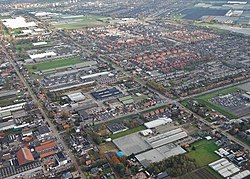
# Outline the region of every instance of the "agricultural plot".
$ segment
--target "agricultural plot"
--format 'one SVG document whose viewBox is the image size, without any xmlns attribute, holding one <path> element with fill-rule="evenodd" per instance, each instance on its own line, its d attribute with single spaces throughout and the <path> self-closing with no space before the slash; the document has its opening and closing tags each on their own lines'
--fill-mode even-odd
<svg viewBox="0 0 250 179">
<path fill-rule="evenodd" d="M 181 13 L 185 15 L 184 18 L 185 19 L 193 20 L 197 20 L 204 16 L 210 16 L 208 15 L 219 16 L 224 16 L 226 14 L 227 10 L 221 9 L 217 9 L 201 8 L 189 8 L 191 9 L 186 9 L 181 12 Z"/>
<path fill-rule="evenodd" d="M 187 174 L 178 178 L 179 179 L 220 179 L 224 178 L 222 177 L 214 171 L 208 167 L 204 167 L 204 168 L 199 169 L 193 172 Z"/>
<path fill-rule="evenodd" d="M 59 60 L 55 60 L 47 62 L 34 64 L 26 65 L 26 68 L 31 72 L 33 72 L 38 71 L 51 69 L 56 68 L 67 66 L 74 65 L 82 62 L 82 60 L 78 57 L 73 57 L 75 58 L 70 58 Z"/>
<path fill-rule="evenodd" d="M 220 148 L 213 142 L 215 141 L 213 141 L 202 140 L 190 145 L 192 146 L 190 147 L 194 147 L 195 149 L 186 154 L 189 157 L 195 159 L 196 162 L 200 167 L 205 166 L 214 161 L 219 159 L 220 157 L 213 152 L 218 149 Z"/>
<path fill-rule="evenodd" d="M 98 16 L 69 16 L 67 17 L 62 17 L 58 19 L 57 20 L 56 22 L 52 22 L 52 26 L 53 24 L 56 28 L 71 29 L 77 29 L 81 28 L 96 27 L 104 26 L 108 23 L 106 23 L 107 18 L 106 17 Z"/>
</svg>

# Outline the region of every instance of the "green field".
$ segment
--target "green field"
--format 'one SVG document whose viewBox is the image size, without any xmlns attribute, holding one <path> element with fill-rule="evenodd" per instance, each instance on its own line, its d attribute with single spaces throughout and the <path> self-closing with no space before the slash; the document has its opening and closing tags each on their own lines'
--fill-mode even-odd
<svg viewBox="0 0 250 179">
<path fill-rule="evenodd" d="M 206 23 L 194 22 L 193 24 L 197 26 L 204 27 L 215 27 L 220 25 L 221 24 L 211 23 Z"/>
<path fill-rule="evenodd" d="M 28 65 L 26 65 L 26 68 L 31 72 L 33 72 L 38 71 L 51 69 L 61 67 L 73 65 L 83 62 L 82 61 L 79 57 L 72 57 L 74 58 L 69 58 L 60 60 L 56 60 L 48 62 L 32 64 Z"/>
<path fill-rule="evenodd" d="M 113 134 L 110 136 L 112 139 L 116 139 L 130 134 L 143 130 L 147 129 L 145 128 L 147 127 L 141 126 L 131 129 L 129 129 L 123 132 L 118 132 L 120 133 Z"/>
<path fill-rule="evenodd" d="M 205 166 L 214 161 L 220 159 L 220 158 L 216 153 L 215 155 L 214 151 L 220 148 L 215 144 L 213 140 L 208 141 L 206 140 L 202 140 L 195 143 L 191 144 L 191 149 L 194 145 L 195 149 L 196 150 L 192 150 L 186 154 L 187 156 L 196 160 L 196 162 L 200 167 Z"/>
<path fill-rule="evenodd" d="M 1 99 L 0 102 L 0 107 L 6 106 L 14 104 L 13 100 L 14 101 L 16 98 L 10 98 L 8 99 Z"/>
<path fill-rule="evenodd" d="M 70 29 L 77 29 L 81 28 L 94 27 L 104 26 L 108 23 L 106 23 L 107 17 L 99 16 L 89 15 L 91 16 L 75 17 L 74 17 L 66 19 L 59 18 L 58 20 L 58 24 L 53 25 L 57 28 Z"/>
<path fill-rule="evenodd" d="M 199 97 L 195 99 L 199 102 L 199 103 L 211 108 L 219 112 L 227 117 L 231 119 L 233 118 L 237 118 L 237 116 L 221 106 L 215 104 L 209 101 L 209 99 L 216 97 L 220 95 L 225 95 L 241 89 L 239 88 L 233 87 L 235 88 L 231 88 L 220 91 L 213 92 Z"/>
<path fill-rule="evenodd" d="M 53 46 L 49 44 L 38 46 L 34 46 L 30 43 L 24 43 L 22 44 L 17 44 L 16 43 L 15 48 L 17 51 L 20 50 L 25 49 L 23 50 L 38 49 L 44 48 L 51 47 Z"/>
</svg>

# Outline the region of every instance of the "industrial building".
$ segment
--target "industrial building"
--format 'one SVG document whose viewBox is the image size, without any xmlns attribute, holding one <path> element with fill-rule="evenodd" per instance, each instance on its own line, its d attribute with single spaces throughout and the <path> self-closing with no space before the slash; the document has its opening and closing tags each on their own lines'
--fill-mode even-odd
<svg viewBox="0 0 250 179">
<path fill-rule="evenodd" d="M 146 139 L 147 143 L 153 148 L 156 148 L 169 143 L 177 141 L 184 138 L 188 136 L 187 133 L 180 128 L 178 128 L 173 130 L 154 136 L 150 138 Z"/>
<path fill-rule="evenodd" d="M 230 176 L 240 171 L 240 169 L 235 165 L 227 160 L 228 159 L 223 158 L 221 159 L 220 159 L 214 162 L 209 164 L 210 167 L 216 171 L 222 176 L 225 178 Z"/>
<path fill-rule="evenodd" d="M 16 154 L 18 161 L 19 165 L 23 165 L 31 162 L 34 161 L 34 158 L 31 152 L 27 147 L 24 147 L 20 149 Z"/>
<path fill-rule="evenodd" d="M 151 147 L 150 145 L 137 134 L 130 134 L 132 135 L 127 135 L 123 137 L 116 139 L 113 140 L 113 142 L 124 154 L 124 155 L 128 156 L 132 154 L 137 154 L 146 150 L 150 149 Z"/>
<path fill-rule="evenodd" d="M 229 178 L 232 179 L 241 179 L 249 177 L 250 173 L 250 171 L 249 170 L 245 170 L 241 172 L 240 172 L 237 174 Z"/>
<path fill-rule="evenodd" d="M 175 145 L 171 143 L 166 145 L 165 145 L 155 149 L 152 149 L 143 153 L 139 154 L 135 156 L 140 163 L 145 167 L 147 167 L 150 163 L 159 162 L 172 156 L 182 154 L 187 152 L 181 147 Z"/>
<path fill-rule="evenodd" d="M 69 94 L 67 95 L 70 100 L 74 102 L 76 102 L 83 101 L 85 98 L 85 96 L 80 92 L 76 93 Z"/>
<path fill-rule="evenodd" d="M 152 132 L 144 130 L 139 132 L 139 133 L 132 134 L 116 139 L 113 140 L 113 142 L 120 150 L 124 152 L 125 155 L 131 155 L 132 153 L 137 154 L 145 151 L 151 149 L 155 149 L 168 144 L 170 146 L 174 144 L 169 144 L 184 138 L 187 137 L 187 133 L 180 128 L 178 128 L 155 136 L 146 137 L 142 137 L 140 134 L 144 134 L 145 132 L 145 136 L 147 136 Z M 182 151 L 177 148 L 175 149 L 180 151 Z M 160 153 L 158 156 L 161 155 Z"/>
<path fill-rule="evenodd" d="M 93 92 L 90 94 L 97 100 L 103 100 L 108 99 L 113 97 L 117 97 L 123 94 L 121 91 L 114 87 L 112 88 L 111 88 L 99 91 Z"/>
<path fill-rule="evenodd" d="M 172 123 L 172 119 L 168 118 L 160 118 L 146 123 L 144 123 L 144 126 L 149 129 L 154 128 L 159 126 L 169 124 L 167 123 Z"/>
</svg>

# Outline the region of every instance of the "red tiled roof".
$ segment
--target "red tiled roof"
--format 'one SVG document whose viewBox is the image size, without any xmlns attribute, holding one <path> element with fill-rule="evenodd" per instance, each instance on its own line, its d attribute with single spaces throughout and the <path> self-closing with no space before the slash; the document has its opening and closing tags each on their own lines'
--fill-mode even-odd
<svg viewBox="0 0 250 179">
<path fill-rule="evenodd" d="M 54 154 L 58 152 L 58 150 L 53 150 L 42 154 L 40 154 L 40 158 L 41 158 L 47 157 Z"/>
<path fill-rule="evenodd" d="M 21 165 L 34 161 L 34 158 L 31 152 L 27 147 L 24 147 L 20 149 L 16 154 L 18 161 L 19 165 Z"/>
<path fill-rule="evenodd" d="M 50 149 L 56 146 L 56 142 L 54 141 L 49 142 L 51 143 L 46 143 L 37 147 L 35 147 L 35 150 L 38 152 L 40 152 L 44 150 Z"/>
</svg>

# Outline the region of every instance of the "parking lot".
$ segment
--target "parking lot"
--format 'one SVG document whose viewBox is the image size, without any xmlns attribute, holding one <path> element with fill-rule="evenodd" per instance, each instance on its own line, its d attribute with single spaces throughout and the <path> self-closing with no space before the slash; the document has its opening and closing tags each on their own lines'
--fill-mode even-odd
<svg viewBox="0 0 250 179">
<path fill-rule="evenodd" d="M 243 100 L 242 94 L 244 94 L 244 92 L 239 90 L 228 94 L 216 97 L 210 99 L 209 101 L 215 104 L 224 108 L 233 113 L 239 117 L 244 116 L 250 113 L 250 102 L 244 99 Z"/>
</svg>

